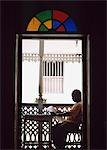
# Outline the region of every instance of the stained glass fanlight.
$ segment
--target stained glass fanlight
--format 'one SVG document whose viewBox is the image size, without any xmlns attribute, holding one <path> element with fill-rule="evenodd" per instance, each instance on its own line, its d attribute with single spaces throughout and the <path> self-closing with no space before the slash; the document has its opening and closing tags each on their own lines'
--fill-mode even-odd
<svg viewBox="0 0 107 150">
<path fill-rule="evenodd" d="M 30 21 L 27 27 L 27 31 L 48 31 L 63 32 L 76 32 L 77 30 L 77 28 L 74 21 L 69 17 L 69 15 L 64 12 L 57 10 L 48 10 L 40 12 L 33 17 Z"/>
</svg>

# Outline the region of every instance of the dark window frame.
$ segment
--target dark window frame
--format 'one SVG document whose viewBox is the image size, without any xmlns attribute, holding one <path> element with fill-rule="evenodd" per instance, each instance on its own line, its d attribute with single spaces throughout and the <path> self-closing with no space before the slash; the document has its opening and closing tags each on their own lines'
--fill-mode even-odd
<svg viewBox="0 0 107 150">
<path fill-rule="evenodd" d="M 84 34 L 71 34 L 73 33 L 67 34 L 34 34 L 36 33 L 31 34 L 27 33 L 28 34 L 17 34 L 16 37 L 16 45 L 15 68 L 15 118 L 14 135 L 14 139 L 15 149 L 19 149 L 20 148 L 21 138 L 20 128 L 21 126 L 21 107 L 22 89 L 21 91 L 22 85 L 22 50 L 21 52 L 22 46 L 22 39 L 43 39 L 81 39 L 83 43 L 82 45 L 83 63 L 83 118 L 84 122 L 83 127 L 83 149 L 89 149 L 90 145 L 90 129 L 89 131 L 90 123 L 90 107 L 89 109 L 90 103 L 90 64 L 89 60 L 90 54 L 90 42 L 89 35 Z"/>
</svg>

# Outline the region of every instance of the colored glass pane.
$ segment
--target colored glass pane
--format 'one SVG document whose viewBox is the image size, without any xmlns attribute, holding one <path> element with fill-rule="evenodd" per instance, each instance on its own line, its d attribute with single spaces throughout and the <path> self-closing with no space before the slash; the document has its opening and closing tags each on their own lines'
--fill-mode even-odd
<svg viewBox="0 0 107 150">
<path fill-rule="evenodd" d="M 36 17 L 42 22 L 46 21 L 47 20 L 51 20 L 52 18 L 52 12 L 49 10 L 45 11 L 44 11 L 37 14 Z"/>
<path fill-rule="evenodd" d="M 73 20 L 65 13 L 61 11 L 57 10 L 45 10 L 47 11 L 43 11 L 37 14 L 35 18 L 34 16 L 29 23 L 27 29 L 27 31 L 46 31 L 51 32 L 49 31 L 53 32 L 51 31 L 55 32 L 59 31 L 72 32 L 76 32 L 77 30 L 76 26 Z"/>
<path fill-rule="evenodd" d="M 39 29 L 39 31 L 48 31 L 48 28 L 46 26 L 42 24 Z"/>
<path fill-rule="evenodd" d="M 44 21 L 44 25 L 49 29 L 53 28 L 52 27 L 52 20 L 50 20 L 45 22 Z"/>
<path fill-rule="evenodd" d="M 38 29 L 41 23 L 37 18 L 33 17 L 29 23 L 27 29 L 27 31 L 38 31 Z"/>
<path fill-rule="evenodd" d="M 58 20 L 61 22 L 64 22 L 68 17 L 68 15 L 63 12 L 56 10 L 54 10 L 53 13 L 53 19 Z"/>
<path fill-rule="evenodd" d="M 54 29 L 58 28 L 61 24 L 59 21 L 55 20 L 53 20 L 52 23 L 53 29 Z"/>
<path fill-rule="evenodd" d="M 67 20 L 63 23 L 67 31 L 72 32 L 73 32 L 77 31 L 76 27 L 73 21 L 69 18 L 68 20 Z"/>
<path fill-rule="evenodd" d="M 65 31 L 65 29 L 63 25 L 62 25 L 55 31 L 60 31 L 61 32 Z"/>
</svg>

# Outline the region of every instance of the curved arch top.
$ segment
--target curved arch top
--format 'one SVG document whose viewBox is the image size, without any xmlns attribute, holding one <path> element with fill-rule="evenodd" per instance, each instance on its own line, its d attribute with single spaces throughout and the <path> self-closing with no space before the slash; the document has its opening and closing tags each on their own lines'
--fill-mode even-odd
<svg viewBox="0 0 107 150">
<path fill-rule="evenodd" d="M 69 15 L 62 11 L 56 10 L 46 10 L 41 12 L 40 12 L 35 15 L 30 21 L 27 26 L 27 31 L 43 31 L 50 32 L 48 31 L 63 32 L 77 32 L 77 28 L 75 22 L 73 21 Z"/>
</svg>

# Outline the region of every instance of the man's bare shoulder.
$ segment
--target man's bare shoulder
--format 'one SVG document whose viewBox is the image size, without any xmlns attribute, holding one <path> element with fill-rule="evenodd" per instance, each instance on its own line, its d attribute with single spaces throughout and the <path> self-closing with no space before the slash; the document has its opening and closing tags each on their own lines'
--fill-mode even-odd
<svg viewBox="0 0 107 150">
<path fill-rule="evenodd" d="M 81 102 L 77 102 L 79 103 L 75 103 L 72 107 L 72 109 L 79 108 L 83 105 L 82 104 Z"/>
</svg>

